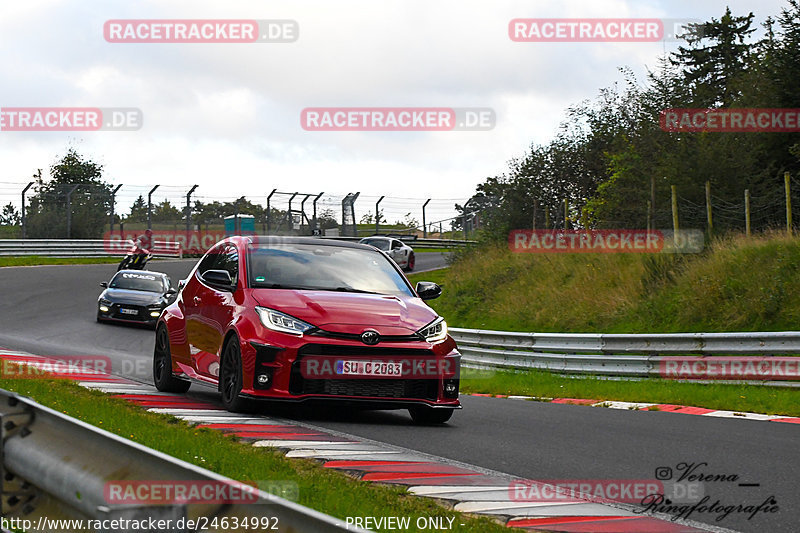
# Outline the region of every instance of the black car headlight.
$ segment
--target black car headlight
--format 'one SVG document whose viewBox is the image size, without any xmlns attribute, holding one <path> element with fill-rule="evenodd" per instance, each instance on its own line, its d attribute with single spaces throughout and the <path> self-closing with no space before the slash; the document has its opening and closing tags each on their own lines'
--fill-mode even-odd
<svg viewBox="0 0 800 533">
<path fill-rule="evenodd" d="M 442 341 L 447 338 L 448 332 L 447 325 L 443 317 L 439 317 L 418 331 L 417 334 L 429 342 L 434 343 Z"/>
<path fill-rule="evenodd" d="M 152 304 L 147 306 L 149 316 L 152 318 L 156 318 L 159 317 L 164 306 L 161 302 L 157 304 Z"/>
<path fill-rule="evenodd" d="M 316 329 L 314 326 L 296 318 L 281 312 L 269 308 L 256 306 L 255 309 L 261 321 L 264 326 L 275 331 L 301 336 L 309 330 Z"/>
<path fill-rule="evenodd" d="M 112 304 L 110 300 L 104 298 L 100 298 L 98 301 L 98 307 L 99 311 L 105 313 L 109 311 Z"/>
</svg>

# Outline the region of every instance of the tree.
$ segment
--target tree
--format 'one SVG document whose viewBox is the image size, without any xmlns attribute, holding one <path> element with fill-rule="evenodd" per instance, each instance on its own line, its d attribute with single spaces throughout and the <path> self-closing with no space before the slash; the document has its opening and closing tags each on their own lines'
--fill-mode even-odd
<svg viewBox="0 0 800 533">
<path fill-rule="evenodd" d="M 695 106 L 702 107 L 731 106 L 740 96 L 743 88 L 740 82 L 752 63 L 750 59 L 753 48 L 746 40 L 756 29 L 752 27 L 753 13 L 743 16 L 733 16 L 729 7 L 720 20 L 712 18 L 709 22 L 688 25 L 688 32 L 684 37 L 689 46 L 681 46 L 673 56 L 672 63 L 682 67 L 685 81 L 695 97 Z"/>
<path fill-rule="evenodd" d="M 152 212 L 152 222 L 169 223 L 176 223 L 182 220 L 183 214 L 180 210 L 173 206 L 168 199 L 164 199 L 161 203 L 154 205 Z"/>
<path fill-rule="evenodd" d="M 0 215 L 0 225 L 9 226 L 15 226 L 20 225 L 21 221 L 21 217 L 15 206 L 11 203 L 4 206 Z"/>
<path fill-rule="evenodd" d="M 71 147 L 60 160 L 50 167 L 50 176 L 48 180 L 43 179 L 40 169 L 35 176 L 34 194 L 30 199 L 30 206 L 27 212 L 27 235 L 32 238 L 100 238 L 110 213 L 111 185 L 102 180 L 102 166 L 90 160 L 85 159 Z M 69 218 L 70 224 L 67 232 L 67 222 Z"/>
<path fill-rule="evenodd" d="M 139 195 L 132 205 L 128 216 L 126 220 L 129 222 L 134 222 L 143 223 L 147 222 L 147 205 L 142 195 Z"/>
</svg>

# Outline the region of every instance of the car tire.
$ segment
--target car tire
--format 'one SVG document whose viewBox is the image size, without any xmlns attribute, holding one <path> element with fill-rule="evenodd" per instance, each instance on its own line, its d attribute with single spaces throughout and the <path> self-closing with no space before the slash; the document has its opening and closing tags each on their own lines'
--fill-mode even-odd
<svg viewBox="0 0 800 533">
<path fill-rule="evenodd" d="M 415 254 L 411 253 L 409 257 L 407 262 L 406 269 L 408 272 L 413 271 L 413 270 L 415 266 Z"/>
<path fill-rule="evenodd" d="M 418 425 L 436 425 L 445 423 L 450 419 L 453 413 L 454 409 L 449 409 L 445 408 L 441 409 L 436 409 L 428 407 L 413 407 L 408 409 L 414 423 Z"/>
<path fill-rule="evenodd" d="M 153 375 L 154 383 L 158 391 L 163 392 L 186 393 L 192 384 L 187 381 L 175 378 L 172 373 L 172 360 L 168 333 L 166 327 L 162 324 L 157 327 L 153 363 Z"/>
<path fill-rule="evenodd" d="M 219 379 L 219 385 L 222 398 L 222 404 L 225 409 L 232 412 L 239 412 L 245 409 L 245 401 L 240 395 L 243 384 L 241 353 L 238 336 L 232 335 L 225 344 L 223 351 Z"/>
</svg>

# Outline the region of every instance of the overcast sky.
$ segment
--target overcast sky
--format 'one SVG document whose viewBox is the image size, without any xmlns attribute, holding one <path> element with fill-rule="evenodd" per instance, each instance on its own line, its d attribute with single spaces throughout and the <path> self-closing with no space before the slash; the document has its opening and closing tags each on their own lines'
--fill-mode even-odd
<svg viewBox="0 0 800 533">
<path fill-rule="evenodd" d="M 728 4 L 736 15 L 754 11 L 758 23 L 780 11 L 784 1 L 660 0 L 376 0 L 242 1 L 231 0 L 85 1 L 28 0 L 0 3 L 0 107 L 134 107 L 142 110 L 145 125 L 135 132 L 0 132 L 0 203 L 19 202 L 19 183 L 25 183 L 37 168 L 46 169 L 70 147 L 104 165 L 106 180 L 124 186 L 119 195 L 123 206 L 154 184 L 163 184 L 160 194 L 176 201 L 195 183 L 198 198 L 227 200 L 244 194 L 261 203 L 270 190 L 341 193 L 361 191 L 365 211 L 383 194 L 390 213 L 407 211 L 419 203 L 415 198 L 436 198 L 431 207 L 442 216 L 455 200 L 463 202 L 485 177 L 503 173 L 509 159 L 522 155 L 531 143 L 544 143 L 551 139 L 568 106 L 596 97 L 599 89 L 621 79 L 618 67 L 629 66 L 641 79 L 662 53 L 676 50 L 677 43 L 517 43 L 508 38 L 508 22 L 515 18 L 720 18 Z M 300 38 L 292 43 L 208 44 L 125 44 L 105 42 L 102 25 L 109 19 L 290 19 L 298 22 Z M 495 109 L 497 124 L 491 131 L 395 132 L 313 132 L 302 129 L 299 115 L 305 107 L 467 107 Z"/>
</svg>

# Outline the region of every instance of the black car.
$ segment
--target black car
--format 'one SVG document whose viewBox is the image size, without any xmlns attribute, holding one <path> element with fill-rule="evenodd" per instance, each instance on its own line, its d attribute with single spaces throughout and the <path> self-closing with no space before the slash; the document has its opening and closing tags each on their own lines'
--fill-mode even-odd
<svg viewBox="0 0 800 533">
<path fill-rule="evenodd" d="M 113 321 L 128 322 L 155 325 L 162 310 L 174 300 L 176 292 L 171 286 L 170 278 L 165 273 L 137 270 L 123 270 L 116 273 L 110 282 L 104 282 L 100 284 L 105 289 L 98 298 L 97 321 Z"/>
</svg>

